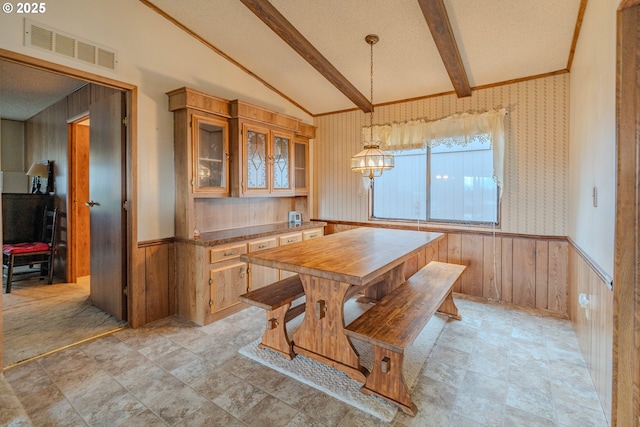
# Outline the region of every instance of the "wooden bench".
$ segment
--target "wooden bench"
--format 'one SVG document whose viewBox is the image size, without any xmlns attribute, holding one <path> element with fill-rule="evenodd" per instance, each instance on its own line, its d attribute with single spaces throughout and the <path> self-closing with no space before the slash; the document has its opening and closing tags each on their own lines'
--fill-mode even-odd
<svg viewBox="0 0 640 427">
<path fill-rule="evenodd" d="M 291 303 L 305 294 L 299 275 L 295 275 L 258 289 L 251 291 L 240 296 L 242 302 L 262 308 L 266 310 L 267 320 L 265 330 L 259 347 L 271 349 L 281 354 L 288 359 L 295 357 L 292 347 L 292 343 L 287 335 L 286 326 L 287 322 L 301 314 L 305 311 L 305 305 L 301 304 L 291 308 Z"/>
<path fill-rule="evenodd" d="M 374 348 L 374 365 L 361 391 L 366 394 L 373 394 L 383 398 L 399 406 L 403 412 L 414 416 L 417 412 L 417 408 L 413 401 L 403 376 L 403 365 L 404 351 L 418 335 L 436 310 L 459 320 L 461 319 L 452 296 L 452 287 L 466 266 L 437 262 L 433 261 L 428 264 L 346 327 L 345 332 L 348 336 L 372 344 Z"/>
</svg>

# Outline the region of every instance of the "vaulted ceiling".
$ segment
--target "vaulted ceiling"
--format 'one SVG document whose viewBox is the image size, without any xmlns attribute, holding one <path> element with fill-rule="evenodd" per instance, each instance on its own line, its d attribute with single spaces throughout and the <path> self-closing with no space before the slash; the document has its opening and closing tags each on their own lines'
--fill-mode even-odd
<svg viewBox="0 0 640 427">
<path fill-rule="evenodd" d="M 463 97 L 480 88 L 541 76 L 569 71 L 587 0 L 193 0 L 139 0 L 144 4 L 206 46 L 213 55 L 221 55 L 283 97 L 312 116 L 353 109 L 371 110 L 371 88 L 375 105 L 450 93 Z M 49 105 L 45 96 L 55 101 L 73 91 L 84 82 L 53 75 L 35 77 L 30 73 L 39 72 L 19 65 L 0 61 L 0 91 L 4 102 L 0 103 L 0 117 L 24 120 Z M 370 45 L 364 41 L 368 34 L 377 34 L 380 41 L 373 46 L 373 88 L 370 72 Z"/>
<path fill-rule="evenodd" d="M 213 54 L 223 54 L 245 71 L 254 75 L 275 91 L 312 115 L 358 108 L 366 112 L 371 109 L 370 46 L 364 41 L 367 34 L 377 34 L 380 40 L 374 46 L 373 103 L 378 104 L 454 92 L 460 97 L 469 96 L 474 89 L 530 77 L 562 72 L 569 70 L 583 14 L 587 4 L 586 0 L 228 0 L 221 1 L 193 0 L 179 2 L 172 0 L 140 0 L 210 48 Z"/>
</svg>

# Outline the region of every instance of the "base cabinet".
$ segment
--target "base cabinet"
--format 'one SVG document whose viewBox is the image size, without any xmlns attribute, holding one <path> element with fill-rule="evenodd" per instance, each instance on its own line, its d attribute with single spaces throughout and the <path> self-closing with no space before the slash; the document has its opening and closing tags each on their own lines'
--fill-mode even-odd
<svg viewBox="0 0 640 427">
<path fill-rule="evenodd" d="M 236 261 L 225 261 L 227 262 L 216 263 L 210 271 L 209 285 L 211 298 L 209 302 L 210 308 L 210 313 L 213 314 L 219 311 L 240 303 L 239 296 L 247 292 L 248 288 L 248 284 L 247 263 Z"/>
<path fill-rule="evenodd" d="M 239 296 L 251 290 L 266 286 L 294 273 L 268 267 L 250 264 L 240 261 L 239 256 L 245 253 L 263 250 L 285 244 L 291 244 L 306 239 L 319 237 L 324 234 L 322 226 L 293 233 L 289 232 L 278 235 L 215 246 L 205 246 L 188 241 L 176 241 L 176 277 L 178 297 L 178 314 L 200 325 L 206 325 L 243 309 L 247 306 L 239 301 Z"/>
<path fill-rule="evenodd" d="M 251 264 L 249 266 L 249 289 L 254 290 L 266 286 L 279 280 L 280 270 L 274 268 Z M 278 244 L 276 236 L 271 238 L 258 240 L 254 242 L 249 243 L 249 253 L 274 247 Z"/>
</svg>

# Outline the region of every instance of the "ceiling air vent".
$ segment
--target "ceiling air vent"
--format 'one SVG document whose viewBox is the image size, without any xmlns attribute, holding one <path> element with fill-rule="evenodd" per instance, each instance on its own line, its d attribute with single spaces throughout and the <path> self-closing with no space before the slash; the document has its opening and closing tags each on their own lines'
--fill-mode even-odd
<svg viewBox="0 0 640 427">
<path fill-rule="evenodd" d="M 33 47 L 63 56 L 111 70 L 115 70 L 117 59 L 114 50 L 90 41 L 81 39 L 77 37 L 36 22 L 29 19 L 25 19 L 24 32 L 24 40 L 25 46 Z"/>
</svg>

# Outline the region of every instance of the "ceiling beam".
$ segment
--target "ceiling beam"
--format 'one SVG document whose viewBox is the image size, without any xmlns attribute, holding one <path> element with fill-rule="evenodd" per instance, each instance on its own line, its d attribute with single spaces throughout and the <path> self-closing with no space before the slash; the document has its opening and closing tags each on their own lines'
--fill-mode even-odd
<svg viewBox="0 0 640 427">
<path fill-rule="evenodd" d="M 432 35 L 455 91 L 459 98 L 471 96 L 471 89 L 453 33 L 443 0 L 418 0 L 421 9 L 426 20 Z"/>
<path fill-rule="evenodd" d="M 371 102 L 360 92 L 283 16 L 268 0 L 239 0 L 288 44 L 323 76 L 339 90 L 359 108 L 366 113 L 372 112 L 373 108 Z"/>
</svg>

